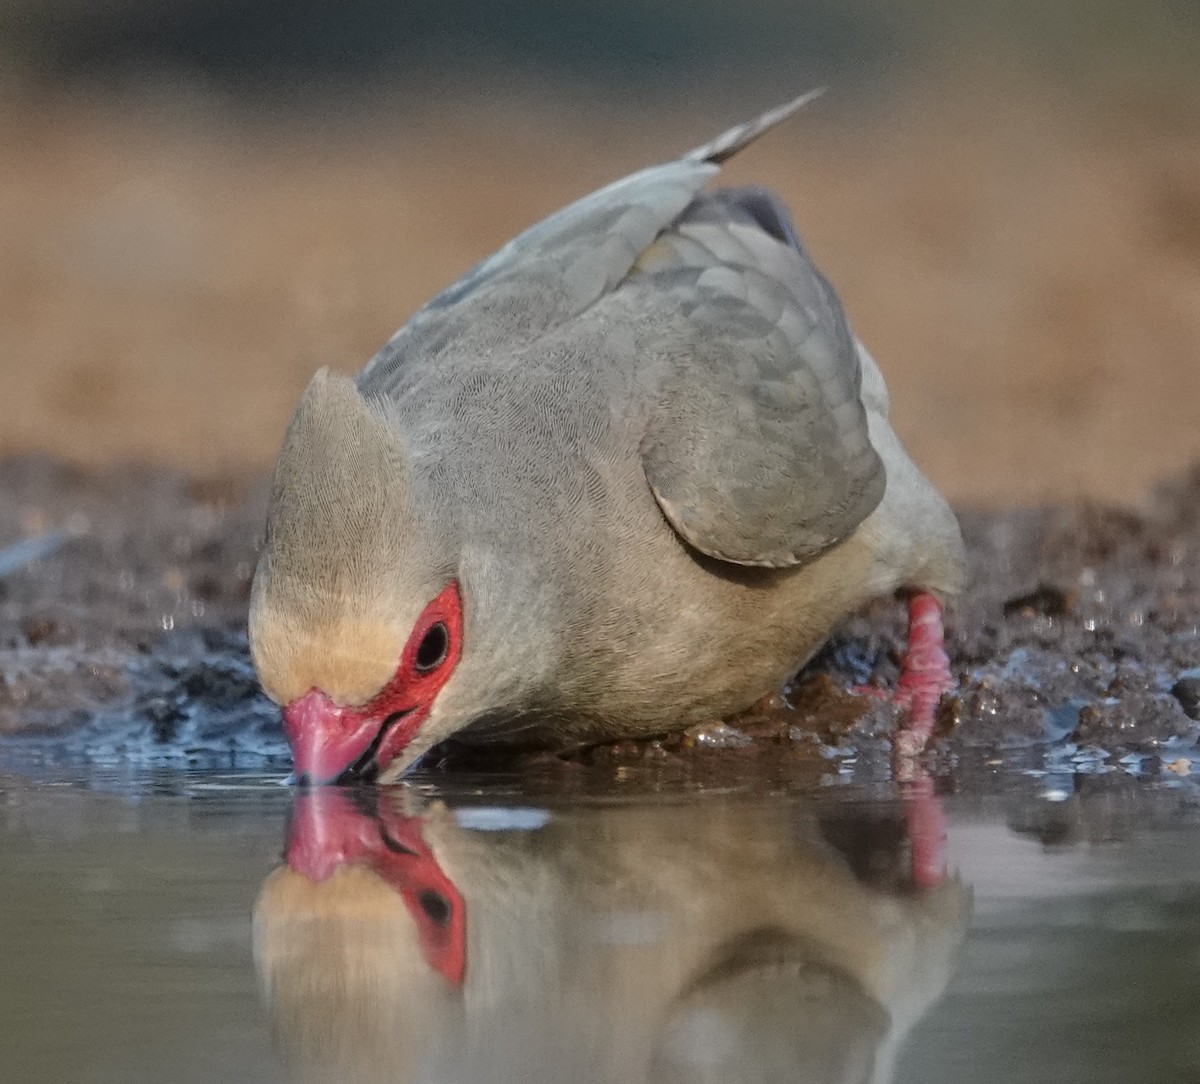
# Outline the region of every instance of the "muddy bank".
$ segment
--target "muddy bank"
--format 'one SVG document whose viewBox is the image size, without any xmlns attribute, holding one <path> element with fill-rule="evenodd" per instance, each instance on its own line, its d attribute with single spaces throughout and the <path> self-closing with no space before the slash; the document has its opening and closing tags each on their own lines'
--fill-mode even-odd
<svg viewBox="0 0 1200 1084">
<path fill-rule="evenodd" d="M 246 655 L 244 621 L 264 503 L 262 486 L 197 484 L 178 472 L 144 469 L 81 470 L 41 457 L 26 457 L 0 464 L 0 548 L 22 537 L 60 531 L 60 546 L 49 555 L 0 578 L 0 732 L 62 733 L 65 752 L 104 759 L 143 755 L 179 758 L 191 748 L 204 758 L 219 749 L 281 752 L 277 718 L 258 692 Z"/>
<path fill-rule="evenodd" d="M 0 462 L 0 551 L 25 538 L 61 532 L 53 552 L 0 573 L 0 725 L 8 755 L 30 745 L 68 761 L 286 765 L 276 711 L 257 690 L 246 654 L 244 617 L 263 512 L 262 484 L 196 484 L 180 473 L 135 468 L 87 472 L 42 457 Z M 996 513 L 960 510 L 972 564 L 972 585 L 952 611 L 948 648 L 960 690 L 942 704 L 942 734 L 928 760 L 941 775 L 1003 764 L 1044 772 L 1149 774 L 1178 779 L 1200 765 L 1200 474 L 1200 464 L 1159 491 L 1140 513 L 1089 505 Z M 633 770 L 662 777 L 712 777 L 751 770 L 795 780 L 887 778 L 892 707 L 843 691 L 855 682 L 893 683 L 903 642 L 902 608 L 883 601 L 854 619 L 786 691 L 788 705 L 754 717 L 648 742 L 525 757 L 515 765 L 554 776 L 606 779 Z M 488 766 L 450 750 L 443 761 L 473 770 Z"/>
</svg>

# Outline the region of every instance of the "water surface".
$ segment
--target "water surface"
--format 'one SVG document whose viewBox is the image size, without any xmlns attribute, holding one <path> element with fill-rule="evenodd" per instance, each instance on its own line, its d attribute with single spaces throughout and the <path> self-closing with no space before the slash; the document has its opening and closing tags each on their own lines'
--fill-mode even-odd
<svg viewBox="0 0 1200 1084">
<path fill-rule="evenodd" d="M 1194 1081 L 1200 1079 L 1200 816 L 1188 792 L 1129 779 L 1003 782 L 956 796 L 850 785 L 756 797 L 752 788 L 571 797 L 508 780 L 370 790 L 297 792 L 276 776 L 146 772 L 81 779 L 0 777 L 0 1062 L 6 1082 L 77 1082 L 524 1081 Z M 927 835 L 945 815 L 949 876 L 928 877 Z"/>
</svg>

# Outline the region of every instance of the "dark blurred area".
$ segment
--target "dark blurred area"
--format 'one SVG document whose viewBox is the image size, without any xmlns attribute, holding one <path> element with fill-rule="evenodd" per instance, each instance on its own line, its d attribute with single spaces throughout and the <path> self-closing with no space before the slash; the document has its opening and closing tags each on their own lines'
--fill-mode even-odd
<svg viewBox="0 0 1200 1084">
<path fill-rule="evenodd" d="M 486 69 L 500 79 L 523 72 L 541 79 L 656 84 L 751 83 L 786 75 L 862 81 L 880 73 L 919 65 L 950 51 L 978 49 L 982 60 L 997 52 L 1061 73 L 1102 64 L 1176 63 L 1186 72 L 1200 31 L 1200 6 L 1192 0 L 1068 0 L 1051 6 L 1031 0 L 949 2 L 945 0 L 742 0 L 609 0 L 605 4 L 556 0 L 406 0 L 346 0 L 340 4 L 315 0 L 2 0 L 0 26 L 7 58 L 51 79 L 124 76 L 137 71 L 168 71 L 247 95 L 355 88 Z"/>
<path fill-rule="evenodd" d="M 522 70 L 552 79 L 633 80 L 642 84 L 716 76 L 738 82 L 767 68 L 825 73 L 880 66 L 904 48 L 904 27 L 878 10 L 824 0 L 730 4 L 716 0 L 694 0 L 690 3 L 617 0 L 602 4 L 545 0 L 482 2 L 475 0 L 348 0 L 342 3 L 266 0 L 163 0 L 159 2 L 53 3 L 7 3 L 6 29 L 13 50 L 52 77 L 96 76 L 145 69 L 182 71 L 239 93 L 280 93 L 430 78 L 433 73 L 490 69 L 495 76 Z"/>
<path fill-rule="evenodd" d="M 930 474 L 956 497 L 990 504 L 1083 494 L 1132 500 L 1200 454 L 1200 128 L 1200 4 L 1180 0 L 950 3 L 946 0 L 565 2 L 233 0 L 0 0 L 0 455 L 42 449 L 86 464 L 127 459 L 178 464 L 206 476 L 260 472 L 269 466 L 294 399 L 319 364 L 354 370 L 422 301 L 522 227 L 614 177 L 680 151 L 807 87 L 828 85 L 823 101 L 727 167 L 730 182 L 762 182 L 779 190 L 891 383 L 897 427 Z"/>
</svg>

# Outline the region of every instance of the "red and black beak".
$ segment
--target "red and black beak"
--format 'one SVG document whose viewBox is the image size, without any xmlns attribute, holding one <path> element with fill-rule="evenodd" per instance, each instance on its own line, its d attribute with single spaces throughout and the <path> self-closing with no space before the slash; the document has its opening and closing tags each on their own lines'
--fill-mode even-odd
<svg viewBox="0 0 1200 1084">
<path fill-rule="evenodd" d="M 285 733 L 292 750 L 296 781 L 317 784 L 369 779 L 403 750 L 415 733 L 425 713 L 416 707 L 381 715 L 368 709 L 342 707 L 320 690 L 314 690 L 285 706 L 283 712 Z"/>
</svg>

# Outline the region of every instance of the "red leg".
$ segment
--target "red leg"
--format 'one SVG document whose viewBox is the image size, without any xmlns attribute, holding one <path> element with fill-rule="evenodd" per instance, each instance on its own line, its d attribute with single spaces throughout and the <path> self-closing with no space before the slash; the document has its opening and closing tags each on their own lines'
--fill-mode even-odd
<svg viewBox="0 0 1200 1084">
<path fill-rule="evenodd" d="M 897 701 L 908 706 L 910 710 L 909 718 L 895 738 L 896 752 L 901 755 L 912 756 L 923 750 L 934 730 L 937 708 L 942 695 L 954 686 L 944 645 L 943 611 L 940 603 L 932 595 L 921 593 L 912 596 L 909 601 L 908 648 L 904 656 L 895 695 Z"/>
<path fill-rule="evenodd" d="M 943 611 L 937 599 L 926 592 L 911 596 L 908 603 L 908 642 L 896 688 L 892 692 L 872 686 L 855 687 L 855 693 L 891 700 L 908 709 L 908 718 L 901 722 L 893 739 L 893 776 L 901 786 L 911 854 L 911 873 L 914 884 L 921 889 L 935 888 L 945 878 L 945 817 L 930 774 L 916 757 L 923 751 L 933 733 L 940 699 L 954 685 L 944 644 Z"/>
<path fill-rule="evenodd" d="M 924 749 L 935 728 L 937 708 L 942 694 L 954 687 L 945 650 L 941 603 L 929 593 L 918 593 L 911 597 L 908 604 L 909 613 L 908 646 L 902 661 L 901 673 L 895 690 L 891 693 L 871 686 L 858 687 L 854 691 L 861 694 L 890 699 L 909 710 L 909 717 L 901 726 L 894 738 L 894 748 L 897 759 L 910 758 Z"/>
<path fill-rule="evenodd" d="M 944 643 L 943 611 L 939 601 L 930 594 L 916 594 L 909 599 L 908 643 L 895 693 L 896 700 L 909 707 L 909 716 L 893 738 L 893 764 L 895 777 L 906 784 L 905 807 L 911 850 L 912 879 L 918 888 L 927 889 L 937 886 L 945 876 L 944 848 L 946 831 L 943 812 L 928 771 L 912 759 L 925 748 L 935 728 L 937 708 L 942 695 L 954 686 Z"/>
</svg>

